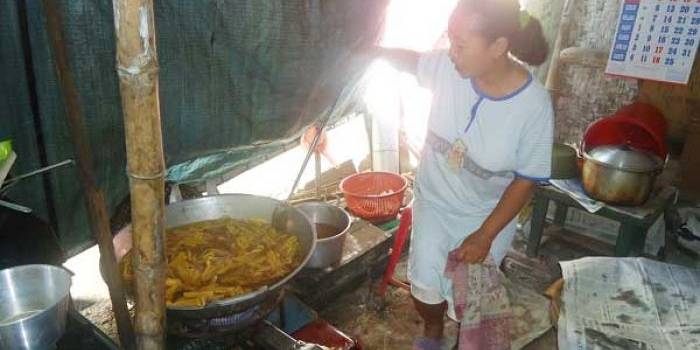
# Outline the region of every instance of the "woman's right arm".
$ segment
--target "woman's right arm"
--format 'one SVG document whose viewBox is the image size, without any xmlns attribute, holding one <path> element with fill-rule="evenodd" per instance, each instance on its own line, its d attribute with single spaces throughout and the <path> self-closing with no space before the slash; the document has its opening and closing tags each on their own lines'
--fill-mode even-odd
<svg viewBox="0 0 700 350">
<path fill-rule="evenodd" d="M 413 50 L 393 48 L 378 47 L 374 47 L 370 50 L 372 56 L 386 60 L 391 65 L 397 69 L 410 74 L 416 74 L 419 57 L 419 53 Z"/>
</svg>

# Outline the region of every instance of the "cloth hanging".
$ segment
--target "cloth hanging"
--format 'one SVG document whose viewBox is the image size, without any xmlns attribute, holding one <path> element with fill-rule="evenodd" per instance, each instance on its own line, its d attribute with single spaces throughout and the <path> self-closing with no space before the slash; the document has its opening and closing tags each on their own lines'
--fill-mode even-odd
<svg viewBox="0 0 700 350">
<path fill-rule="evenodd" d="M 512 313 L 506 289 L 502 283 L 502 276 L 490 256 L 483 264 L 465 264 L 458 260 L 456 250 L 449 253 L 444 275 L 452 280 L 455 312 L 460 323 L 459 336 L 459 350 L 506 350 L 511 349 L 511 340 L 510 329 Z"/>
</svg>

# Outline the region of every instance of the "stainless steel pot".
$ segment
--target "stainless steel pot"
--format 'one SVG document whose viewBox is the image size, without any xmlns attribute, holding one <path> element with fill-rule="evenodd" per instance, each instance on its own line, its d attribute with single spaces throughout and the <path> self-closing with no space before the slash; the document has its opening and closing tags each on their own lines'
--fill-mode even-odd
<svg viewBox="0 0 700 350">
<path fill-rule="evenodd" d="M 306 215 L 314 227 L 317 239 L 317 244 L 315 250 L 305 266 L 311 268 L 324 268 L 339 262 L 342 257 L 343 248 L 346 237 L 351 225 L 350 215 L 344 210 L 336 206 L 331 205 L 324 202 L 305 202 L 295 206 Z"/>
<path fill-rule="evenodd" d="M 225 194 L 182 201 L 167 206 L 165 210 L 165 222 L 166 228 L 175 227 L 199 221 L 216 219 L 226 216 L 236 219 L 261 219 L 277 225 L 276 229 L 297 236 L 300 242 L 302 259 L 298 267 L 291 272 L 284 278 L 273 285 L 265 286 L 256 291 L 236 297 L 214 301 L 202 307 L 189 307 L 167 306 L 167 318 L 192 319 L 227 317 L 234 315 L 239 315 L 236 325 L 242 328 L 266 315 L 261 309 L 261 305 L 278 300 L 281 288 L 305 266 L 316 246 L 314 228 L 304 214 L 296 208 L 275 199 L 245 194 Z"/>
<path fill-rule="evenodd" d="M 0 271 L 0 349 L 44 349 L 51 348 L 61 337 L 65 331 L 67 313 L 70 303 L 69 291 L 71 283 L 70 274 L 64 269 L 49 265 L 23 265 Z"/>
<path fill-rule="evenodd" d="M 652 189 L 655 178 L 663 168 L 665 162 L 655 155 L 644 151 L 634 149 L 624 146 L 599 146 L 583 153 L 584 159 L 582 178 L 584 190 L 590 197 L 607 203 L 619 205 L 641 205 L 647 200 Z"/>
</svg>

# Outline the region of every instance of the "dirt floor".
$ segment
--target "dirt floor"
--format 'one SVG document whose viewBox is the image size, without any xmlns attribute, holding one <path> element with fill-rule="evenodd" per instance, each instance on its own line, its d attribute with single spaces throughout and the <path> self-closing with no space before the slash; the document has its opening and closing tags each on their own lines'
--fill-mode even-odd
<svg viewBox="0 0 700 350">
<path fill-rule="evenodd" d="M 412 304 L 409 292 L 398 288 L 390 288 L 387 293 L 383 308 L 379 308 L 379 302 L 367 296 L 368 283 L 357 290 L 341 297 L 337 303 L 321 312 L 321 316 L 342 330 L 360 341 L 364 349 L 386 350 L 391 349 L 411 349 L 414 337 L 422 332 L 422 327 L 420 319 Z M 524 348 L 526 350 L 544 350 L 557 349 L 555 332 L 549 331 Z M 446 338 L 450 349 L 456 340 L 457 324 L 450 320 L 446 319 Z"/>
<path fill-rule="evenodd" d="M 420 318 L 413 307 L 409 292 L 399 288 L 390 287 L 383 303 L 370 291 L 370 281 L 366 282 L 353 291 L 341 296 L 337 302 L 320 312 L 321 316 L 345 332 L 360 340 L 365 349 L 410 349 L 416 335 L 420 334 L 422 329 Z M 522 241 L 516 241 L 514 248 L 504 262 L 503 267 L 508 278 L 530 287 L 538 293 L 543 293 L 546 288 L 560 276 L 557 261 L 595 253 L 551 238 L 542 247 L 541 254 L 551 258 L 528 259 L 523 255 L 524 245 Z M 557 349 L 556 331 L 551 329 L 522 349 L 528 350 L 546 350 Z M 447 328 L 446 335 L 448 342 L 454 344 L 457 328 L 456 323 L 446 319 Z M 405 259 L 397 268 L 397 277 L 401 279 L 405 274 Z"/>
</svg>

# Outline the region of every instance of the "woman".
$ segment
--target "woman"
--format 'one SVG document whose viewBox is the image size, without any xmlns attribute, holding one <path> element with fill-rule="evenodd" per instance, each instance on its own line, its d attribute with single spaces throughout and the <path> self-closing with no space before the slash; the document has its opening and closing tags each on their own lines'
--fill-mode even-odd
<svg viewBox="0 0 700 350">
<path fill-rule="evenodd" d="M 414 220 L 409 261 L 409 277 L 414 305 L 424 321 L 424 335 L 415 342 L 418 349 L 440 349 L 442 341 L 444 313 L 454 319 L 451 283 L 443 274 L 448 253 L 456 249 L 463 263 L 481 263 L 489 256 L 496 264 L 500 264 L 512 242 L 516 227 L 515 218 L 520 209 L 528 202 L 537 182 L 549 178 L 553 127 L 553 113 L 549 95 L 521 64 L 540 65 L 546 60 L 547 48 L 539 21 L 520 11 L 518 0 L 461 0 L 451 16 L 448 28 L 450 50 L 422 53 L 398 49 L 377 48 L 377 54 L 401 69 L 415 74 L 419 83 L 433 92 L 433 98 L 425 145 L 415 185 Z"/>
</svg>

